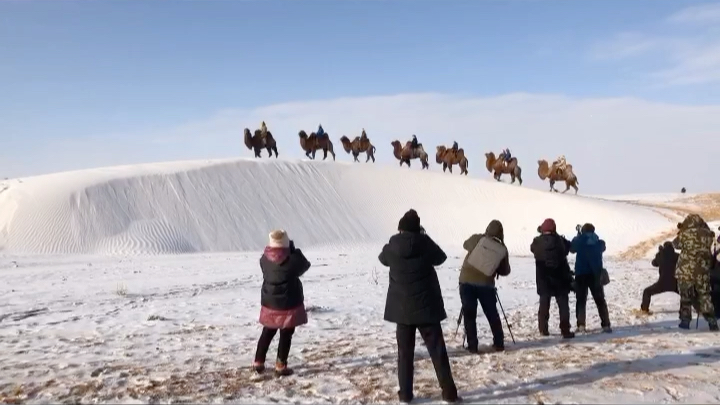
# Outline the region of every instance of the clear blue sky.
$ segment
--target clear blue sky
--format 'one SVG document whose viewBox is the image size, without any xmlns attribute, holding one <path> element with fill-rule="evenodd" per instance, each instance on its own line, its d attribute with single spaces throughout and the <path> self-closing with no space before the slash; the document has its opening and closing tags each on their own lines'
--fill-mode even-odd
<svg viewBox="0 0 720 405">
<path fill-rule="evenodd" d="M 648 36 L 666 34 L 661 22 L 684 8 L 717 2 L 693 2 L 672 0 L 528 1 L 301 1 L 12 1 L 0 3 L 0 145 L 3 156 L 35 141 L 163 128 L 205 118 L 225 108 L 250 108 L 290 101 L 425 92 L 490 96 L 515 92 L 548 93 L 584 97 L 631 96 L 653 101 L 690 105 L 711 104 L 718 102 L 718 80 L 668 86 L 649 83 L 640 76 L 645 70 L 672 68 L 673 59 L 661 50 L 632 59 L 592 57 L 594 47 L 625 32 L 643 32 Z M 691 27 L 674 27 L 673 35 L 695 34 Z M 719 38 L 715 28 L 696 33 L 711 39 Z"/>
</svg>

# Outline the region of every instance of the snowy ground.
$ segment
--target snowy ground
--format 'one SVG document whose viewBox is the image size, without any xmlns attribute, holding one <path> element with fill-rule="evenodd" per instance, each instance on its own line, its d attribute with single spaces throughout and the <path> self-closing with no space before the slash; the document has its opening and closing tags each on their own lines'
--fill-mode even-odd
<svg viewBox="0 0 720 405">
<path fill-rule="evenodd" d="M 351 403 L 394 402 L 396 398 L 396 358 L 393 325 L 382 321 L 388 272 L 377 263 L 377 250 L 356 253 L 306 252 L 314 265 L 303 279 L 310 323 L 298 330 L 289 359 L 297 374 L 289 378 L 252 381 L 249 369 L 260 328 L 257 322 L 261 276 L 257 263 L 259 254 L 211 254 L 124 258 L 69 256 L 48 257 L 0 256 L 0 402 L 20 401 L 34 403 L 67 401 L 142 402 Z M 453 255 L 438 269 L 449 319 L 444 324 L 455 379 L 465 400 L 488 403 L 661 403 L 665 402 L 712 403 L 720 402 L 720 334 L 711 334 L 702 320 L 699 330 L 681 331 L 677 329 L 677 295 L 667 294 L 656 298 L 652 305 L 655 315 L 638 319 L 631 310 L 639 307 L 642 289 L 655 280 L 658 271 L 645 262 L 631 264 L 608 263 L 612 281 L 607 290 L 614 335 L 597 334 L 599 324 L 594 304 L 588 304 L 588 325 L 596 329 L 571 341 L 560 340 L 555 307 L 551 317 L 552 337 L 542 338 L 537 332 L 533 261 L 522 258 L 512 259 L 513 274 L 499 282 L 499 293 L 518 345 L 513 345 L 508 334 L 506 353 L 470 356 L 461 349 L 461 335 L 453 337 L 460 304 L 456 288 L 460 256 Z M 415 386 L 418 402 L 439 401 L 435 377 L 422 345 L 418 343 Z M 490 344 L 489 328 L 481 314 L 477 320 L 484 342 Z"/>
</svg>

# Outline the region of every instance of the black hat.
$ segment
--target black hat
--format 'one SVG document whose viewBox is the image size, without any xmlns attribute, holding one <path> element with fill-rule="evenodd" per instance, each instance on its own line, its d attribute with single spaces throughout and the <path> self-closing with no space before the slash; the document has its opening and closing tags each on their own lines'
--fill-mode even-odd
<svg viewBox="0 0 720 405">
<path fill-rule="evenodd" d="M 421 232 L 420 219 L 417 213 L 414 209 L 409 209 L 400 220 L 398 226 L 398 231 L 403 231 L 417 233 Z"/>
</svg>

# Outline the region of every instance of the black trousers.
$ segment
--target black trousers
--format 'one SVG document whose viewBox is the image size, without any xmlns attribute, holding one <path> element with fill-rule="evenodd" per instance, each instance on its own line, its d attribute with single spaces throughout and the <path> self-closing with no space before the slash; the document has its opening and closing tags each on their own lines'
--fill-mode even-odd
<svg viewBox="0 0 720 405">
<path fill-rule="evenodd" d="M 463 314 L 464 325 L 469 349 L 478 349 L 477 326 L 476 322 L 478 302 L 479 302 L 491 329 L 493 336 L 493 346 L 500 348 L 504 348 L 504 333 L 500 316 L 497 307 L 497 300 L 496 291 L 493 286 L 480 286 L 464 283 L 460 283 L 459 288 Z"/>
<path fill-rule="evenodd" d="M 560 329 L 563 334 L 570 332 L 570 319 L 569 298 L 569 294 L 560 294 L 555 296 L 555 300 L 558 306 L 559 312 L 560 324 L 559 322 Z M 549 332 L 549 326 L 550 308 L 552 296 L 548 295 L 541 295 L 539 300 L 538 317 L 538 325 L 540 333 L 545 333 Z"/>
<path fill-rule="evenodd" d="M 426 325 L 407 325 L 397 324 L 396 334 L 398 350 L 398 374 L 399 390 L 398 394 L 401 400 L 411 400 L 413 396 L 414 356 L 416 329 L 419 331 L 431 358 L 442 393 L 443 398 L 457 398 L 457 389 L 451 371 L 449 359 L 440 323 Z"/>
<path fill-rule="evenodd" d="M 716 318 L 720 319 L 720 283 L 715 283 L 711 285 L 711 298 L 714 308 Z"/>
<path fill-rule="evenodd" d="M 287 365 L 287 361 L 295 328 L 289 328 L 287 329 L 281 329 L 280 333 L 277 357 L 277 362 L 283 365 Z M 257 347 L 255 358 L 255 362 L 264 363 L 271 343 L 278 330 L 264 327 L 261 334 Z"/>
<path fill-rule="evenodd" d="M 674 292 L 679 294 L 678 288 L 676 279 L 671 281 L 673 282 L 663 280 L 655 283 L 644 289 L 643 294 L 641 305 L 641 310 L 649 310 L 650 305 L 652 296 L 668 292 Z"/>
<path fill-rule="evenodd" d="M 585 274 L 581 275 L 576 275 L 575 279 L 576 285 L 576 318 L 578 327 L 586 326 L 586 307 L 589 290 L 596 304 L 601 322 L 602 328 L 610 327 L 609 312 L 604 293 L 604 289 L 601 283 L 599 274 Z"/>
</svg>

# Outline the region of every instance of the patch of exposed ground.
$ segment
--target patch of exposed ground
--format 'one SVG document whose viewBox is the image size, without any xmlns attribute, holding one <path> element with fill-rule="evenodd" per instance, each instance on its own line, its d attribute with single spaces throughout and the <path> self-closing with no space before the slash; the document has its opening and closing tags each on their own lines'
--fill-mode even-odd
<svg viewBox="0 0 720 405">
<path fill-rule="evenodd" d="M 672 221 L 679 221 L 679 219 L 693 213 L 702 216 L 707 222 L 720 220 L 720 193 L 707 193 L 678 199 L 667 203 L 637 202 L 629 202 L 633 204 L 647 207 L 651 207 L 674 212 L 680 218 L 676 218 L 662 211 L 656 211 L 665 216 Z M 643 258 L 647 252 L 664 241 L 673 238 L 677 232 L 677 228 L 672 224 L 667 231 L 634 245 L 619 255 L 619 258 L 626 260 L 637 260 Z"/>
</svg>

